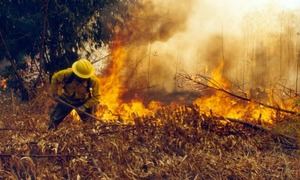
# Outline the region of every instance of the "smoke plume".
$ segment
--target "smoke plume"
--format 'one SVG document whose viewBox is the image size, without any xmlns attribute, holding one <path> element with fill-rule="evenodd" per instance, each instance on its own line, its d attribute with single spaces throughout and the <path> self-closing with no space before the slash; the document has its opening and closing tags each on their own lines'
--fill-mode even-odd
<svg viewBox="0 0 300 180">
<path fill-rule="evenodd" d="M 128 88 L 135 89 L 151 88 L 171 92 L 177 90 L 176 81 L 176 73 L 181 72 L 192 74 L 198 73 L 209 76 L 220 63 L 224 63 L 223 76 L 240 87 L 248 89 L 255 88 L 267 88 L 275 86 L 279 83 L 283 85 L 294 89 L 298 63 L 300 60 L 299 49 L 300 30 L 299 26 L 300 14 L 296 12 L 300 5 L 297 1 L 264 0 L 257 2 L 245 0 L 230 0 L 226 1 L 218 0 L 144 0 L 137 4 L 133 5 L 130 9 L 128 18 L 124 26 L 116 28 L 116 34 L 123 41 L 127 51 L 126 65 L 124 82 Z"/>
</svg>

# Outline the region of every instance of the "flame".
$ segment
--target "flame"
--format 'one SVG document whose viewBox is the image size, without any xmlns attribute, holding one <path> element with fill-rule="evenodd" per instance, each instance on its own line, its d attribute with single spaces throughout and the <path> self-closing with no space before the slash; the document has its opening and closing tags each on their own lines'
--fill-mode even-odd
<svg viewBox="0 0 300 180">
<path fill-rule="evenodd" d="M 158 110 L 162 108 L 163 104 L 162 102 L 152 101 L 147 105 L 143 104 L 143 99 L 138 99 L 134 98 L 128 101 L 124 101 L 122 98 L 124 93 L 128 91 L 124 79 L 124 70 L 126 65 L 126 61 L 128 58 L 128 51 L 127 47 L 123 45 L 121 39 L 116 39 L 111 46 L 111 60 L 104 74 L 99 77 L 101 85 L 101 105 L 95 115 L 99 117 L 103 120 L 111 121 L 120 120 L 125 123 L 134 123 L 134 116 L 147 116 L 154 115 Z M 197 98 L 193 103 L 199 107 L 200 112 L 208 115 L 212 115 L 238 119 L 242 119 L 272 125 L 277 115 L 276 110 L 265 107 L 253 102 L 247 102 L 233 97 L 221 91 L 216 90 L 204 96 Z M 224 61 L 221 60 L 219 65 L 212 71 L 211 75 L 213 80 L 208 83 L 209 86 L 225 89 L 231 89 L 232 87 L 230 81 L 225 78 L 223 74 L 224 66 Z M 267 92 L 269 104 L 274 104 L 274 99 L 271 92 Z M 290 102 L 278 104 L 282 107 L 292 107 L 293 101 L 288 101 Z M 71 112 L 72 116 L 78 121 L 79 117 L 75 112 Z M 170 106 L 177 105 L 174 101 Z"/>
<path fill-rule="evenodd" d="M 126 65 L 126 61 L 128 57 L 126 46 L 123 45 L 121 40 L 116 40 L 111 47 L 112 54 L 110 63 L 107 68 L 105 73 L 99 77 L 101 85 L 101 103 L 102 105 L 95 114 L 103 120 L 113 121 L 116 120 L 121 120 L 125 123 L 134 123 L 134 116 L 145 116 L 154 115 L 158 110 L 162 108 L 163 103 L 155 101 L 151 101 L 146 107 L 142 99 L 132 99 L 126 102 L 122 99 L 123 94 L 128 90 L 125 84 L 123 84 L 123 71 Z M 254 102 L 246 102 L 230 96 L 220 91 L 217 90 L 205 96 L 197 98 L 193 103 L 199 107 L 200 112 L 209 115 L 221 116 L 223 117 L 249 120 L 271 125 L 276 117 L 277 113 L 275 110 L 261 106 Z M 209 82 L 208 85 L 218 88 L 229 89 L 231 88 L 231 83 L 223 76 L 224 62 L 220 61 L 221 62 L 211 73 L 213 81 Z M 274 103 L 274 99 L 272 97 L 270 92 L 268 92 L 268 103 L 270 104 Z M 281 107 L 291 107 L 292 101 L 286 104 L 280 104 Z M 177 106 L 177 102 L 173 102 L 170 106 L 171 108 L 173 105 Z M 79 116 L 72 112 L 74 117 Z"/>
<path fill-rule="evenodd" d="M 202 97 L 200 97 L 193 102 L 200 108 L 200 111 L 208 115 L 223 116 L 223 117 L 239 119 L 247 119 L 247 120 L 263 122 L 268 124 L 272 124 L 274 119 L 276 115 L 276 111 L 272 109 L 261 106 L 254 102 L 246 102 L 230 96 L 221 91 L 215 90 L 212 94 Z M 209 85 L 215 87 L 215 86 L 219 87 L 223 89 L 229 89 L 231 86 L 230 82 L 226 79 L 223 75 L 224 62 L 222 61 L 217 68 L 212 71 L 212 78 L 214 83 L 209 82 Z M 269 96 L 269 101 L 273 100 Z"/>
<path fill-rule="evenodd" d="M 125 123 L 133 123 L 133 116 L 140 116 L 153 115 L 154 112 L 161 107 L 160 102 L 151 101 L 146 108 L 142 101 L 138 99 L 133 99 L 129 102 L 125 102 L 122 100 L 122 96 L 127 89 L 122 80 L 124 67 L 126 66 L 127 52 L 126 47 L 122 45 L 121 39 L 116 39 L 111 45 L 111 60 L 103 76 L 102 74 L 99 78 L 101 85 L 100 91 L 101 95 L 101 105 L 96 112 L 96 116 L 100 118 L 105 121 L 110 121 L 121 120 Z M 74 109 L 71 113 L 71 116 L 77 121 L 81 119 Z"/>
<path fill-rule="evenodd" d="M 75 120 L 77 122 L 81 121 L 80 120 L 80 117 L 74 108 L 70 113 L 70 115 L 74 121 Z"/>
<path fill-rule="evenodd" d="M 120 40 L 113 43 L 112 48 L 112 56 L 111 63 L 108 68 L 105 76 L 99 77 L 101 81 L 102 87 L 101 89 L 102 103 L 106 108 L 102 109 L 98 111 L 98 116 L 105 120 L 114 120 L 121 119 L 128 123 L 132 122 L 133 116 L 141 116 L 152 115 L 164 105 L 162 103 L 153 101 L 146 107 L 141 99 L 133 99 L 129 102 L 122 101 L 122 95 L 127 90 L 125 85 L 122 82 L 122 70 L 126 67 L 127 51 L 126 47 L 122 45 Z M 193 102 L 200 108 L 200 112 L 222 116 L 230 118 L 243 119 L 262 121 L 271 124 L 276 114 L 275 111 L 258 105 L 252 102 L 243 102 L 233 98 L 219 91 L 215 91 L 210 96 L 200 97 Z M 221 87 L 228 90 L 231 86 L 230 82 L 223 76 L 224 62 L 222 61 L 212 72 L 213 81 L 208 85 Z"/>
<path fill-rule="evenodd" d="M 269 124 L 272 124 L 274 117 L 275 119 L 276 111 L 256 104 L 257 103 L 251 102 L 242 102 L 227 95 L 222 92 L 218 91 L 207 97 L 202 97 L 195 100 L 194 103 L 200 108 L 201 112 L 202 112 L 208 115 L 213 115 L 227 117 L 227 118 L 244 119 L 255 121 L 262 121 Z"/>
<path fill-rule="evenodd" d="M 227 89 L 231 87 L 230 82 L 226 79 L 224 78 L 223 73 L 224 66 L 224 62 L 222 59 L 221 62 L 217 67 L 218 68 L 213 69 L 211 74 L 212 74 L 213 79 L 215 83 L 211 82 L 210 82 L 207 84 L 213 87 L 222 85 L 220 86 L 222 86 Z"/>
<path fill-rule="evenodd" d="M 114 116 L 111 112 L 117 112 L 117 110 L 122 102 L 121 103 L 120 97 L 123 92 L 124 89 L 121 81 L 122 75 L 122 71 L 124 66 L 124 62 L 127 56 L 127 54 L 125 48 L 121 46 L 121 41 L 116 40 L 113 44 L 112 47 L 111 61 L 109 65 L 107 70 L 106 75 L 99 77 L 102 86 L 101 87 L 101 98 L 102 104 L 104 104 L 107 108 L 106 112 L 102 112 L 102 118 L 107 119 L 112 119 L 116 118 Z"/>
<path fill-rule="evenodd" d="M 121 97 L 127 89 L 122 80 L 123 75 L 122 72 L 125 68 L 127 56 L 127 51 L 126 47 L 122 45 L 122 40 L 118 39 L 113 42 L 111 48 L 112 52 L 111 57 L 111 61 L 104 75 L 99 77 L 101 84 L 101 99 L 102 107 L 104 106 L 106 108 L 100 108 L 96 115 L 99 116 L 104 120 L 117 120 L 122 119 L 125 123 L 129 123 L 133 122 L 133 116 L 140 116 L 153 115 L 156 110 L 160 107 L 160 102 L 151 101 L 146 108 L 141 99 L 133 99 L 129 102 L 124 102 Z"/>
<path fill-rule="evenodd" d="M 1 89 L 5 90 L 7 87 L 7 79 L 2 79 L 0 82 L 0 89 Z"/>
</svg>

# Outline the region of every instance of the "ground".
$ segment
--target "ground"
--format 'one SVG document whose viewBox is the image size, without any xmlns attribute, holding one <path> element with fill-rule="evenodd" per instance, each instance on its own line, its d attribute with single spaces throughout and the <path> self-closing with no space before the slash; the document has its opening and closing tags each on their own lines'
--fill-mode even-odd
<svg viewBox="0 0 300 180">
<path fill-rule="evenodd" d="M 41 94 L 38 98 L 26 103 L 21 103 L 9 93 L 1 93 L 0 101 L 0 134 L 1 138 L 0 145 L 0 177 L 4 179 L 24 179 L 28 178 L 37 179 L 300 179 L 300 158 L 299 151 L 295 146 L 276 140 L 273 134 L 257 129 L 239 124 L 229 123 L 218 126 L 218 121 L 206 116 L 201 116 L 191 107 L 180 107 L 171 110 L 167 108 L 161 110 L 153 117 L 135 118 L 136 125 L 122 125 L 115 123 L 91 122 L 85 123 L 74 121 L 69 117 L 62 123 L 57 131 L 47 131 L 48 115 L 52 102 L 45 94 Z M 153 123 L 154 118 L 162 120 L 160 124 Z"/>
</svg>

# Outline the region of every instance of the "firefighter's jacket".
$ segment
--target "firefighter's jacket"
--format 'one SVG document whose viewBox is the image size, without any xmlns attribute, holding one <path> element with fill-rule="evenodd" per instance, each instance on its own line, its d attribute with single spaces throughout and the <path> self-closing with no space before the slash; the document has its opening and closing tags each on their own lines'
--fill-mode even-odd
<svg viewBox="0 0 300 180">
<path fill-rule="evenodd" d="M 91 78 L 87 79 L 80 79 L 76 78 L 75 74 L 73 73 L 71 68 L 70 68 L 59 71 L 52 76 L 51 83 L 51 89 L 52 93 L 55 93 L 72 105 L 77 105 L 81 104 L 85 107 L 87 108 L 91 108 L 96 105 L 100 103 L 100 83 L 98 78 L 94 74 Z"/>
</svg>

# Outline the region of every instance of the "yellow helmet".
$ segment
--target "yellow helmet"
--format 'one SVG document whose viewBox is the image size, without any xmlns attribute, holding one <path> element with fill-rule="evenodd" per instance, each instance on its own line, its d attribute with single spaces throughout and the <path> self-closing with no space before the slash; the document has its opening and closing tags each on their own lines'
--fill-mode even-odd
<svg viewBox="0 0 300 180">
<path fill-rule="evenodd" d="M 89 78 L 94 74 L 95 70 L 92 64 L 86 59 L 80 59 L 76 61 L 75 61 L 72 66 L 72 71 L 73 69 L 74 74 L 81 78 L 85 78 L 83 79 Z"/>
</svg>

